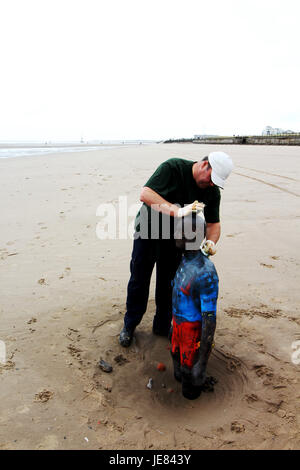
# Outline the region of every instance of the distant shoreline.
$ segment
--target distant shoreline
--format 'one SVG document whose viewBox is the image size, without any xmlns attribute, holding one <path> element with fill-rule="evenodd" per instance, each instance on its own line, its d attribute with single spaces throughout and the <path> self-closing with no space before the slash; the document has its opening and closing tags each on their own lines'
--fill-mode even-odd
<svg viewBox="0 0 300 470">
<path fill-rule="evenodd" d="M 92 142 L 94 141 L 86 142 L 76 142 L 72 141 L 68 142 L 51 142 L 47 143 L 39 142 L 14 142 L 10 141 L 4 142 L 0 142 L 0 148 L 34 148 L 48 148 L 79 147 L 83 147 L 81 148 L 90 147 L 104 147 L 109 146 L 132 145 L 149 144 L 153 144 L 158 141 L 142 140 L 121 140 L 119 141 L 110 141 Z"/>
<path fill-rule="evenodd" d="M 64 142 L 60 143 L 56 142 L 47 143 L 12 142 L 0 143 L 0 160 L 19 157 L 37 156 L 64 153 L 76 153 L 80 152 L 108 150 L 120 148 L 136 147 L 148 145 L 154 143 L 147 141 L 122 141 L 118 142 L 105 142 L 98 143 L 86 142 L 82 143 Z"/>
</svg>

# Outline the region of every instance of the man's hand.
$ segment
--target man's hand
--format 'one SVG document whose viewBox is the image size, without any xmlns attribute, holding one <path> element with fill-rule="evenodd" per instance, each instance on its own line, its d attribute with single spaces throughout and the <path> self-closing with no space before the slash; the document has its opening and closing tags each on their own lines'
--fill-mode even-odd
<svg viewBox="0 0 300 470">
<path fill-rule="evenodd" d="M 205 240 L 207 241 L 203 241 L 200 247 L 201 252 L 206 256 L 211 256 L 215 254 L 217 250 L 216 247 L 215 243 L 211 240 Z"/>
<path fill-rule="evenodd" d="M 197 200 L 192 203 L 182 208 L 179 208 L 177 213 L 177 217 L 184 217 L 189 215 L 193 213 L 197 213 L 203 210 L 205 206 L 205 204 L 201 203 L 200 204 Z"/>
</svg>

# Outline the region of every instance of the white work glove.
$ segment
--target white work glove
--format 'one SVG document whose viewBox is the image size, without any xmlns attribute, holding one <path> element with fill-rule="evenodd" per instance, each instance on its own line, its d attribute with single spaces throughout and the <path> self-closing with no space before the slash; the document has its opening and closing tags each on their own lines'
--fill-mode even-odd
<svg viewBox="0 0 300 470">
<path fill-rule="evenodd" d="M 216 252 L 217 251 L 216 246 L 214 242 L 210 240 L 205 240 L 207 241 L 203 241 L 200 247 L 201 252 L 206 256 L 214 255 Z"/>
<path fill-rule="evenodd" d="M 197 213 L 202 211 L 204 209 L 205 205 L 206 204 L 199 203 L 197 200 L 192 203 L 182 208 L 179 208 L 178 210 L 177 217 L 184 217 L 189 215 L 193 213 Z"/>
</svg>

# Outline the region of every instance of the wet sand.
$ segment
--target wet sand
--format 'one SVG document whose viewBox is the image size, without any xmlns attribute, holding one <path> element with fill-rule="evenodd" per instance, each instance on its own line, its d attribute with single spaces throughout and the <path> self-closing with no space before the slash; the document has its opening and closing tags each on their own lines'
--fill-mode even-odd
<svg viewBox="0 0 300 470">
<path fill-rule="evenodd" d="M 300 449 L 299 389 L 300 355 L 294 347 L 300 349 L 299 279 L 300 251 L 299 241 L 300 147 L 258 146 L 216 146 L 185 144 L 161 144 L 107 150 L 6 159 L 0 160 L 1 193 L 0 272 L 1 281 L 0 338 L 7 346 L 7 363 L 0 366 L 1 409 L 0 416 L 0 449 Z M 222 195 L 221 217 L 222 234 L 214 260 L 220 280 L 215 348 L 209 362 L 208 373 L 218 379 L 214 392 L 202 394 L 198 400 L 191 402 L 181 396 L 180 386 L 173 378 L 168 340 L 151 335 L 151 328 L 154 309 L 154 293 L 152 284 L 148 309 L 129 350 L 118 345 L 118 334 L 123 322 L 132 240 L 99 240 L 96 235 L 97 218 L 96 210 L 100 203 L 117 203 L 119 196 L 127 196 L 130 204 L 138 203 L 140 189 L 159 163 L 171 157 L 180 157 L 197 160 L 217 148 L 228 152 L 234 160 L 235 168 Z M 109 375 L 96 366 L 101 356 L 114 367 Z M 166 363 L 166 371 L 160 372 L 155 368 L 158 362 Z M 154 379 L 152 391 L 146 387 L 150 377 Z"/>
</svg>

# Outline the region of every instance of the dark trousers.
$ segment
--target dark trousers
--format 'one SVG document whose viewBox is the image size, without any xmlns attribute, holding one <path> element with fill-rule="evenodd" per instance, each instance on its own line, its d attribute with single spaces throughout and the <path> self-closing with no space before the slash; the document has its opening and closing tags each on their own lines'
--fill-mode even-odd
<svg viewBox="0 0 300 470">
<path fill-rule="evenodd" d="M 131 276 L 128 284 L 127 295 L 127 309 L 124 320 L 125 327 L 132 330 L 140 323 L 147 308 L 148 297 L 151 277 L 154 266 L 156 263 L 156 288 L 155 292 L 156 310 L 156 314 L 153 321 L 153 327 L 162 330 L 166 330 L 170 327 L 172 316 L 172 287 L 171 283 L 181 260 L 181 254 L 176 248 L 174 240 L 155 240 L 138 238 L 134 240 L 132 256 L 130 267 Z"/>
</svg>

